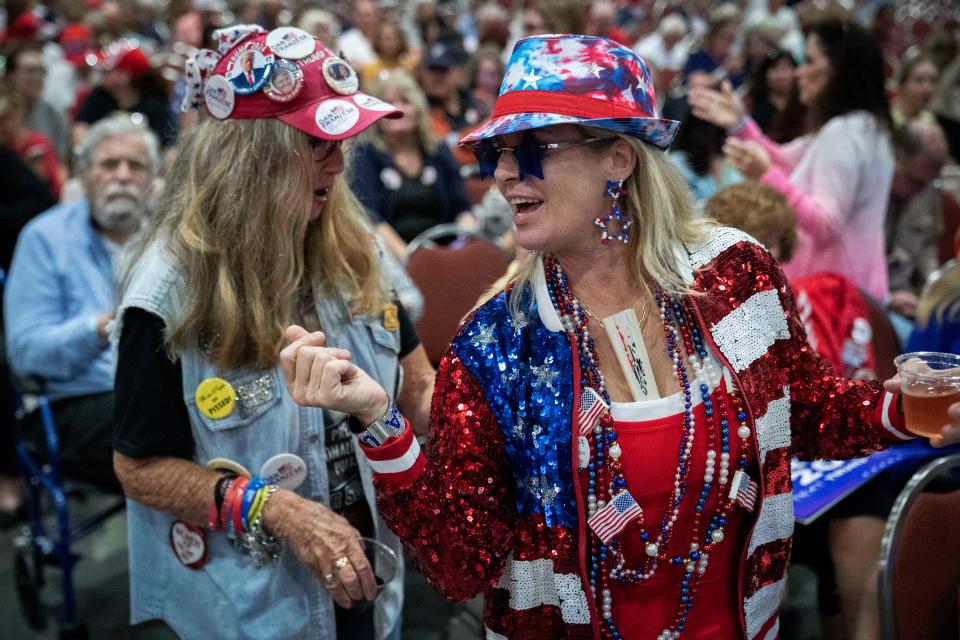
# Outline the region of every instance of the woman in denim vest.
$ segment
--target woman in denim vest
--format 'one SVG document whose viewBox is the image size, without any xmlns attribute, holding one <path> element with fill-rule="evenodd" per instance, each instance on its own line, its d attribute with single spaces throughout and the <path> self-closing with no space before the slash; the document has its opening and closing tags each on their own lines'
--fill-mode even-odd
<svg viewBox="0 0 960 640">
<path fill-rule="evenodd" d="M 380 520 L 373 498 L 370 467 L 353 442 L 345 413 L 297 407 L 282 382 L 279 355 L 284 345 L 283 329 L 294 322 L 318 341 L 335 340 L 423 425 L 434 375 L 409 321 L 381 276 L 376 246 L 362 210 L 341 175 L 344 165 L 342 143 L 381 118 L 400 115 L 392 106 L 358 91 L 355 71 L 307 33 L 286 27 L 268 33 L 253 25 L 219 31 L 220 52 L 203 50 L 189 61 L 187 108 L 204 108 L 207 116 L 186 133 L 152 227 L 145 234 L 124 282 L 124 295 L 114 333 L 119 341 L 115 469 L 128 497 L 132 623 L 161 618 L 183 638 L 398 638 L 402 595 L 402 562 L 396 578 L 379 589 L 360 537 L 376 538 L 399 554 L 399 542 Z M 262 73 L 254 85 L 239 88 L 229 81 L 249 58 Z M 351 606 L 374 599 L 375 607 Z"/>
</svg>

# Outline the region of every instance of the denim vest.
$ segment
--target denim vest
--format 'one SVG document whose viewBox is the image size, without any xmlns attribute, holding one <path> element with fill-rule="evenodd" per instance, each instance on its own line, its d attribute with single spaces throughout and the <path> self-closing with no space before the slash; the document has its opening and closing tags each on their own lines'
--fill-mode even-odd
<svg viewBox="0 0 960 640">
<path fill-rule="evenodd" d="M 182 638 L 305 638 L 331 640 L 336 638 L 333 602 L 314 574 L 285 546 L 278 561 L 258 569 L 249 557 L 234 549 L 226 534 L 207 531 L 208 561 L 197 571 L 180 564 L 168 541 L 174 517 L 128 500 L 128 523 L 132 624 L 160 617 Z M 220 372 L 198 347 L 177 353 L 182 369 L 183 393 L 196 446 L 195 462 L 200 464 L 217 457 L 233 459 L 256 475 L 265 461 L 279 453 L 295 453 L 307 463 L 307 477 L 297 491 L 299 495 L 329 505 L 323 411 L 296 405 L 286 390 L 281 366 L 268 370 L 245 368 Z M 379 319 L 351 317 L 342 298 L 318 299 L 316 309 L 329 344 L 348 349 L 355 362 L 392 394 L 398 386 L 399 333 L 386 330 Z M 131 273 L 113 334 L 119 336 L 123 311 L 129 307 L 141 308 L 160 317 L 170 328 L 183 302 L 183 280 L 168 252 L 156 243 L 146 250 Z M 231 415 L 213 420 L 197 410 L 195 398 L 196 386 L 209 377 L 223 377 L 236 389 L 237 402 Z M 378 639 L 385 639 L 399 623 L 403 593 L 403 569 L 401 560 L 397 579 L 377 598 L 374 616 Z M 375 536 L 401 556 L 401 543 L 377 515 L 371 469 L 364 456 L 356 449 L 365 495 L 374 518 Z"/>
</svg>

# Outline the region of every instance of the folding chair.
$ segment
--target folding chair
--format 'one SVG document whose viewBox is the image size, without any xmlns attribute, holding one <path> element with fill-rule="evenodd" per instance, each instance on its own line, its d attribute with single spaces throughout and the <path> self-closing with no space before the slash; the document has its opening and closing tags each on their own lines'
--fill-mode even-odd
<svg viewBox="0 0 960 640">
<path fill-rule="evenodd" d="M 960 592 L 960 452 L 932 461 L 915 473 L 897 498 L 887 523 L 882 541 L 879 568 L 879 602 L 883 640 L 937 640 L 956 639 L 960 633 L 960 619 L 958 615 L 958 599 Z"/>
<path fill-rule="evenodd" d="M 406 270 L 425 298 L 424 315 L 417 324 L 417 329 L 429 359 L 436 366 L 455 335 L 461 320 L 477 303 L 481 295 L 506 272 L 510 260 L 496 245 L 478 233 L 459 230 L 455 224 L 436 225 L 423 232 L 409 244 L 406 260 Z M 445 238 L 452 241 L 441 246 L 438 241 Z"/>
</svg>

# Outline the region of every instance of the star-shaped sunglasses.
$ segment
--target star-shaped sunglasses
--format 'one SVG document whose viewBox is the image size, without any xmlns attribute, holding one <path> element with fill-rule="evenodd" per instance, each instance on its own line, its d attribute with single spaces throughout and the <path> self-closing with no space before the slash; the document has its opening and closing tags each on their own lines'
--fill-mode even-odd
<svg viewBox="0 0 960 640">
<path fill-rule="evenodd" d="M 485 179 L 492 176 L 497 167 L 501 152 L 512 151 L 517 159 L 519 167 L 519 179 L 523 180 L 528 174 L 543 180 L 542 160 L 548 151 L 555 149 L 564 149 L 602 141 L 607 139 L 597 137 L 567 142 L 542 142 L 534 138 L 531 132 L 527 130 L 522 137 L 519 145 L 512 147 L 501 145 L 494 139 L 488 139 L 480 141 L 472 145 L 472 149 L 478 160 L 480 178 Z"/>
</svg>

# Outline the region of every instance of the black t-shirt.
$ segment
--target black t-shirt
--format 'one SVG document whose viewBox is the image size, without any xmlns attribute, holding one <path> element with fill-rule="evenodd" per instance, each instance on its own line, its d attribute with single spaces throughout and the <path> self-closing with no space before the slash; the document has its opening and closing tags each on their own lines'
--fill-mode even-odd
<svg viewBox="0 0 960 640">
<path fill-rule="evenodd" d="M 113 448 L 118 452 L 132 458 L 163 456 L 189 459 L 193 457 L 195 447 L 184 397 L 180 361 L 170 361 L 164 345 L 165 326 L 161 318 L 142 309 L 133 307 L 126 310 L 123 319 L 123 329 L 120 336 L 115 387 L 116 397 Z M 414 351 L 420 343 L 414 327 L 402 306 L 398 305 L 401 344 L 400 358 Z"/>
</svg>

